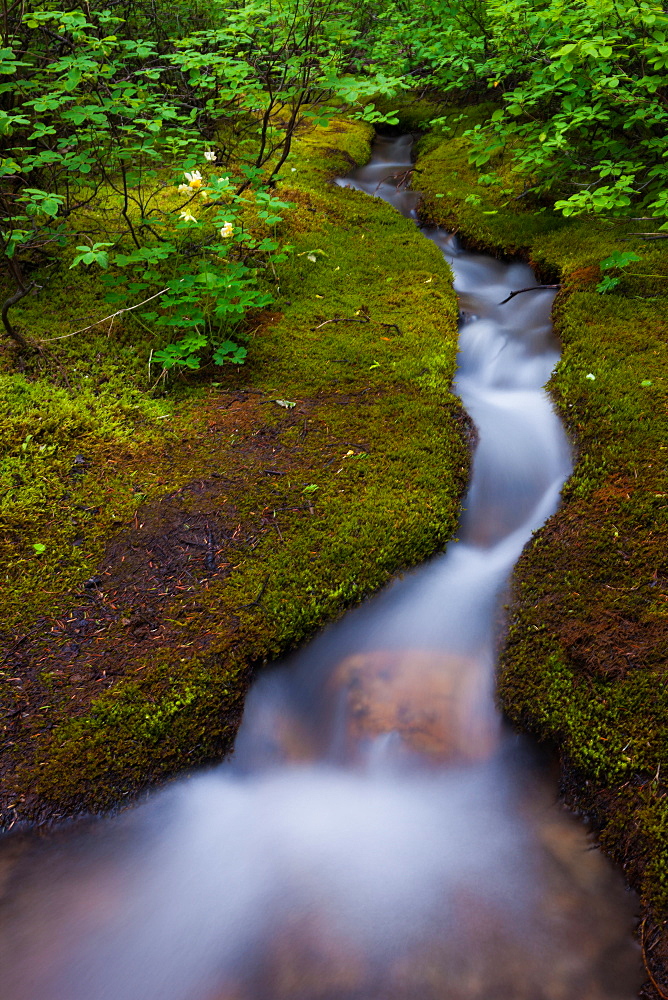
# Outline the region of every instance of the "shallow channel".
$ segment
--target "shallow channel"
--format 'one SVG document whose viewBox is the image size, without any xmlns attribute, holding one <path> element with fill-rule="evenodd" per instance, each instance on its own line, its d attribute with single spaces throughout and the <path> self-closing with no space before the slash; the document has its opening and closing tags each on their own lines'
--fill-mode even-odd
<svg viewBox="0 0 668 1000">
<path fill-rule="evenodd" d="M 494 702 L 494 669 L 502 602 L 513 565 L 532 534 L 555 509 L 572 461 L 567 440 L 543 387 L 559 357 L 549 318 L 554 294 L 544 289 L 520 295 L 501 305 L 511 291 L 536 284 L 529 267 L 467 252 L 443 229 L 426 230 L 453 271 L 462 316 L 456 389 L 476 426 L 478 441 L 458 539 L 443 554 L 342 619 L 289 662 L 263 673 L 249 696 L 233 760 L 213 770 L 184 780 L 118 818 L 57 832 L 10 864 L 0 915 L 0 963 L 4 1000 L 504 1000 L 632 1000 L 640 981 L 640 957 L 632 936 L 635 900 L 574 819 L 559 805 L 553 770 L 528 740 L 505 727 Z M 403 186 L 411 160 L 411 138 L 378 138 L 371 162 L 339 182 L 388 201 L 414 220 L 419 195 Z"/>
</svg>

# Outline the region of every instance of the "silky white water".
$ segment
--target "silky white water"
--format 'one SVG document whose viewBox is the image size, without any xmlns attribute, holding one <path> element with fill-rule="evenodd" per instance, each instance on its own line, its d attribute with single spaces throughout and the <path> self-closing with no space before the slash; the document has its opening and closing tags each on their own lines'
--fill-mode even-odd
<svg viewBox="0 0 668 1000">
<path fill-rule="evenodd" d="M 6 884 L 0 916 L 1 996 L 7 1000 L 429 1000 L 632 1000 L 638 983 L 640 961 L 632 936 L 634 899 L 579 825 L 559 807 L 550 770 L 525 739 L 506 729 L 494 704 L 494 668 L 502 602 L 512 567 L 534 530 L 554 511 L 571 462 L 568 443 L 543 387 L 559 356 L 550 326 L 551 291 L 530 291 L 500 306 L 510 291 L 536 284 L 530 268 L 466 252 L 442 230 L 425 230 L 452 268 L 463 314 L 456 388 L 475 424 L 478 440 L 458 540 L 429 564 L 402 579 L 319 637 L 288 664 L 262 674 L 249 696 L 234 758 L 217 769 L 183 780 L 123 817 L 62 831 L 11 860 L 12 844 L 5 844 Z M 396 187 L 410 165 L 410 137 L 377 140 L 372 162 L 340 182 L 386 199 L 413 218 L 418 194 Z"/>
</svg>

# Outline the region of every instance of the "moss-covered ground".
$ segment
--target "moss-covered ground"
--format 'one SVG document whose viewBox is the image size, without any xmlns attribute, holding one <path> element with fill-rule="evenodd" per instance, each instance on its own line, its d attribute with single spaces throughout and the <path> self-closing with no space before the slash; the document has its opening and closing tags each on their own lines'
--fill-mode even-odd
<svg viewBox="0 0 668 1000">
<path fill-rule="evenodd" d="M 185 767 L 221 757 L 231 745 L 253 666 L 280 654 L 392 576 L 442 546 L 453 530 L 468 464 L 466 423 L 448 388 L 454 365 L 456 307 L 438 251 L 386 206 L 327 183 L 368 156 L 369 130 L 342 120 L 302 137 L 280 193 L 297 205 L 284 224 L 296 252 L 280 273 L 274 306 L 252 320 L 249 360 L 241 370 L 209 370 L 154 394 L 146 365 L 152 343 L 132 319 L 65 338 L 107 311 L 92 275 L 55 271 L 46 296 L 23 301 L 14 313 L 24 332 L 48 342 L 42 354 L 18 360 L 7 346 L 2 355 L 2 593 L 3 813 L 6 820 L 108 807 Z M 668 252 L 664 242 L 638 239 L 632 222 L 564 218 L 526 196 L 523 184 L 502 157 L 481 175 L 469 166 L 465 130 L 491 110 L 483 106 L 446 111 L 442 128 L 419 141 L 416 183 L 423 191 L 422 218 L 456 229 L 472 247 L 531 260 L 541 280 L 561 283 L 554 316 L 564 354 L 549 387 L 573 439 L 577 462 L 560 509 L 525 550 L 516 573 L 500 675 L 500 698 L 510 718 L 558 747 L 564 766 L 564 788 L 572 805 L 591 818 L 606 849 L 621 863 L 642 896 L 647 963 L 662 986 L 668 897 L 668 694 L 665 670 L 668 608 L 666 360 Z M 605 296 L 596 291 L 602 258 L 628 248 L 640 255 Z M 401 112 L 405 127 L 419 127 L 433 116 L 433 105 L 414 101 Z"/>
<path fill-rule="evenodd" d="M 571 804 L 592 819 L 602 844 L 623 866 L 631 883 L 639 890 L 643 908 L 643 944 L 650 974 L 663 990 L 666 985 L 668 894 L 668 543 L 668 251 L 665 240 L 646 241 L 633 234 L 640 226 L 615 220 L 565 219 L 543 204 L 528 204 L 521 184 L 501 157 L 482 178 L 468 165 L 465 128 L 485 114 L 485 108 L 452 110 L 446 117 L 444 133 L 421 139 L 417 177 L 424 194 L 423 219 L 455 228 L 469 244 L 504 256 L 518 254 L 532 261 L 541 280 L 562 284 L 555 305 L 555 326 L 564 350 L 549 387 L 572 438 L 576 455 L 575 471 L 564 490 L 562 506 L 525 550 L 516 571 L 499 682 L 501 702 L 512 721 L 556 745 L 563 761 L 564 789 Z M 634 250 L 641 260 L 627 267 L 617 288 L 603 295 L 595 290 L 602 275 L 599 263 L 616 250 Z"/>
<path fill-rule="evenodd" d="M 278 271 L 272 307 L 248 319 L 249 355 L 244 367 L 212 367 L 153 389 L 157 372 L 148 370 L 149 351 L 158 345 L 130 313 L 71 337 L 110 311 L 94 273 L 51 268 L 40 296 L 25 298 L 13 312 L 16 327 L 42 345 L 41 353 L 18 357 L 7 343 L 0 354 L 2 462 L 0 466 L 2 575 L 0 672 L 2 813 L 5 823 L 111 807 L 177 771 L 219 758 L 231 747 L 253 667 L 279 655 L 406 568 L 442 548 L 454 529 L 468 470 L 468 425 L 449 387 L 455 364 L 457 310 L 447 267 L 437 249 L 388 206 L 328 182 L 368 157 L 371 132 L 366 125 L 339 120 L 301 136 L 278 193 L 294 203 L 281 233 L 296 249 Z"/>
</svg>

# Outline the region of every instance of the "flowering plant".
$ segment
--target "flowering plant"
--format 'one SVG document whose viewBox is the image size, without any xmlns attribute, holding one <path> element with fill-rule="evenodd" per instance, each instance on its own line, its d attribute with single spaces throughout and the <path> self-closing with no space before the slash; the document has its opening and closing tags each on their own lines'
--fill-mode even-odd
<svg viewBox="0 0 668 1000">
<path fill-rule="evenodd" d="M 60 254 L 70 265 L 106 269 L 114 302 L 132 299 L 132 315 L 153 328 L 164 313 L 138 313 L 137 294 L 168 302 L 167 283 L 207 272 L 203 295 L 204 337 L 210 347 L 218 321 L 209 289 L 212 271 L 235 264 L 249 269 L 245 279 L 256 287 L 278 249 L 274 233 L 258 238 L 238 223 L 242 213 L 255 212 L 253 233 L 261 223 L 270 228 L 279 220 L 268 193 L 286 165 L 296 134 L 315 124 L 326 124 L 345 103 L 355 103 L 363 93 L 388 93 L 388 79 L 378 72 L 363 81 L 350 73 L 350 53 L 358 44 L 358 32 L 335 4 L 289 3 L 290 17 L 281 16 L 262 0 L 229 7 L 217 3 L 201 5 L 191 33 L 184 35 L 180 0 L 175 8 L 156 0 L 158 14 L 146 20 L 143 4 L 106 7 L 97 3 L 59 5 L 38 0 L 31 4 L 7 3 L 0 24 L 0 90 L 7 98 L 0 111 L 0 254 L 10 279 L 0 318 L 7 336 L 24 349 L 29 345 L 8 315 L 24 297 L 46 288 L 38 272 Z M 179 207 L 165 205 L 164 172 L 179 167 L 179 178 L 169 195 L 185 196 Z M 237 173 L 230 177 L 207 177 L 208 171 L 234 163 Z M 102 228 L 78 230 L 82 219 L 94 213 Z M 181 311 L 177 326 L 194 320 L 195 308 Z M 233 200 L 246 192 L 253 196 L 246 206 Z M 232 123 L 230 130 L 217 128 L 222 120 Z"/>
<path fill-rule="evenodd" d="M 199 169 L 184 172 L 187 183 L 177 185 L 177 193 L 189 195 L 185 203 L 171 212 L 174 231 L 189 240 L 196 233 L 200 238 L 195 255 L 192 245 L 162 240 L 157 246 L 140 248 L 128 255 L 116 254 L 109 263 L 133 271 L 137 279 L 128 284 L 124 278 L 108 274 L 109 302 L 119 304 L 125 301 L 130 291 L 146 293 L 146 300 L 159 296 L 159 308 L 139 313 L 138 317 L 143 324 L 180 332 L 180 338 L 153 352 L 151 361 L 161 364 L 163 371 L 173 368 L 198 369 L 207 354 L 215 364 L 243 364 L 247 354 L 239 324 L 248 309 L 264 307 L 272 302 L 272 292 L 260 287 L 263 268 L 283 261 L 291 248 L 280 244 L 274 229 L 282 219 L 281 212 L 291 206 L 264 190 L 238 195 L 229 176 L 205 176 Z M 253 229 L 270 227 L 275 232 L 260 237 L 246 227 L 250 220 Z M 182 261 L 186 254 L 192 263 L 184 272 Z M 156 283 L 164 286 L 157 293 L 152 289 Z M 173 269 L 172 276 L 165 273 L 171 262 Z"/>
</svg>

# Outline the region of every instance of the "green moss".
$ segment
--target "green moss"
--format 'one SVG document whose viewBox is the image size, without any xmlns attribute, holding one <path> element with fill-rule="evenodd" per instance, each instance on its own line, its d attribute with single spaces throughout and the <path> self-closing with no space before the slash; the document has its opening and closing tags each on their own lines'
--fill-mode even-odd
<svg viewBox="0 0 668 1000">
<path fill-rule="evenodd" d="M 537 645 L 543 654 L 541 671 L 520 667 L 506 671 L 503 682 L 503 697 L 517 717 L 530 718 L 541 735 L 558 740 L 570 765 L 602 785 L 613 786 L 641 773 L 649 774 L 668 764 L 668 681 L 662 670 L 648 669 L 619 678 L 586 678 L 558 652 L 550 654 L 543 652 L 540 638 L 536 645 L 527 638 L 523 651 L 514 643 L 510 655 L 524 662 Z"/>
<path fill-rule="evenodd" d="M 7 544 L 19 553 L 9 603 L 12 677 L 22 635 L 30 637 L 25 687 L 3 686 L 11 708 L 28 692 L 32 707 L 12 754 L 14 771 L 7 781 L 18 812 L 110 807 L 116 800 L 180 769 L 220 757 L 232 745 L 251 664 L 279 655 L 408 567 L 443 547 L 455 527 L 468 469 L 468 424 L 449 388 L 455 366 L 457 309 L 447 266 L 436 248 L 386 205 L 330 184 L 330 178 L 368 158 L 371 129 L 342 119 L 301 136 L 279 192 L 296 206 L 283 223 L 295 254 L 277 273 L 272 310 L 249 320 L 249 358 L 243 369 L 205 371 L 156 400 L 147 394 L 146 340 L 136 340 L 129 320 L 104 338 L 94 331 L 55 343 L 24 378 L 31 403 L 8 431 L 18 463 L 28 425 L 44 450 L 46 485 L 40 487 L 41 466 L 32 462 L 34 502 L 16 495 Z M 178 543 L 191 523 L 211 526 L 226 540 L 220 551 L 224 568 L 178 587 L 151 583 L 149 565 L 159 547 Z M 79 613 L 99 622 L 100 633 L 84 639 L 73 661 L 43 642 L 39 630 L 74 631 Z M 109 664 L 118 648 L 121 672 L 110 684 L 95 663 Z M 82 594 L 82 581 L 102 572 L 102 596 Z M 149 613 L 146 636 L 136 641 L 133 619 Z M 200 533 L 184 569 L 202 565 Z M 69 312 L 52 333 L 67 333 L 74 318 Z M 50 400 L 54 424 L 36 400 Z M 41 557 L 30 550 L 35 540 L 48 545 Z M 83 387 L 84 415 L 77 413 L 76 394 Z M 84 476 L 77 474 L 76 454 L 85 455 Z M 276 399 L 295 403 L 287 410 Z"/>
<path fill-rule="evenodd" d="M 120 684 L 107 696 L 97 700 L 86 715 L 61 724 L 54 734 L 44 758 L 36 763 L 43 772 L 37 783 L 37 791 L 60 810 L 77 809 L 84 803 L 90 808 L 107 808 L 171 772 L 218 758 L 231 748 L 239 721 L 248 680 L 248 667 L 232 660 L 223 668 L 214 669 L 210 664 L 174 657 L 172 663 L 155 664 L 149 676 Z"/>
</svg>

